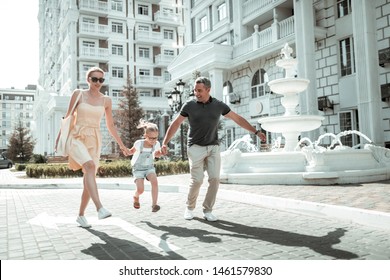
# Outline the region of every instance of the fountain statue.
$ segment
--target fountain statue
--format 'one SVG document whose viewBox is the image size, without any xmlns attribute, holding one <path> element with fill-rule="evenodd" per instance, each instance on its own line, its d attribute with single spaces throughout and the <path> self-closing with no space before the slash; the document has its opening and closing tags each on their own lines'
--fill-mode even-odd
<svg viewBox="0 0 390 280">
<path fill-rule="evenodd" d="M 310 80 L 295 77 L 295 68 L 297 64 L 297 59 L 291 57 L 292 49 L 286 44 L 281 51 L 281 59 L 276 62 L 277 66 L 282 67 L 285 71 L 285 77 L 268 82 L 271 91 L 282 95 L 281 103 L 285 110 L 284 115 L 259 118 L 260 122 L 263 129 L 276 133 L 281 133 L 284 138 L 284 148 L 280 149 L 280 139 L 275 140 L 276 148 L 269 152 L 258 152 L 250 137 L 246 136 L 235 141 L 226 151 L 222 152 L 221 183 L 252 184 L 284 184 L 288 185 L 307 184 L 317 184 L 326 185 L 370 182 L 390 179 L 390 150 L 385 148 L 373 145 L 371 140 L 365 135 L 358 131 L 347 131 L 337 134 L 327 133 L 322 135 L 314 142 L 307 138 L 298 139 L 302 132 L 314 130 L 320 127 L 324 117 L 317 115 L 300 115 L 295 111 L 299 101 L 298 93 L 306 90 Z M 366 144 L 361 144 L 356 147 L 349 147 L 343 146 L 340 138 L 350 134 L 356 134 L 360 136 L 361 141 L 366 140 Z M 332 144 L 326 148 L 321 145 L 321 140 L 327 137 L 332 137 Z"/>
</svg>

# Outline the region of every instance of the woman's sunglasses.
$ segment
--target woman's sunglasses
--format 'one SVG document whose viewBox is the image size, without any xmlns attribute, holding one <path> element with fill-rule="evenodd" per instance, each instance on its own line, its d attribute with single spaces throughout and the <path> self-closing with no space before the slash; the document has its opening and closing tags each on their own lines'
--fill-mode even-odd
<svg viewBox="0 0 390 280">
<path fill-rule="evenodd" d="M 90 77 L 91 81 L 94 83 L 98 82 L 99 80 L 100 83 L 104 83 L 105 79 L 104 78 Z"/>
</svg>

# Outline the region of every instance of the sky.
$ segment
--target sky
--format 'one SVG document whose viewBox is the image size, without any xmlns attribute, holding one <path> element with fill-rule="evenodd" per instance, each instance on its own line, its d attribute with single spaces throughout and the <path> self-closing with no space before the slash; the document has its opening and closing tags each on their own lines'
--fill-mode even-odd
<svg viewBox="0 0 390 280">
<path fill-rule="evenodd" d="M 23 89 L 29 84 L 38 84 L 39 66 L 39 25 L 38 20 L 39 0 L 2 0 L 0 3 L 0 9 L 1 13 L 0 20 L 0 88 L 9 88 L 13 87 L 17 89 Z"/>
</svg>

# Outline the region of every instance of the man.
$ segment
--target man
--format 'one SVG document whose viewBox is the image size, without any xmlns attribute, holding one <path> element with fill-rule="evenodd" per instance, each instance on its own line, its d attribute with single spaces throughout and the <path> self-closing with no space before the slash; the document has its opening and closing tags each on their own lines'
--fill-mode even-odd
<svg viewBox="0 0 390 280">
<path fill-rule="evenodd" d="M 220 170 L 221 160 L 218 136 L 218 125 L 221 115 L 232 120 L 243 128 L 256 135 L 263 141 L 266 139 L 264 134 L 257 130 L 247 121 L 242 117 L 231 110 L 228 105 L 210 96 L 211 85 L 210 80 L 204 77 L 200 77 L 195 80 L 195 84 L 194 93 L 197 100 L 191 100 L 185 103 L 177 116 L 168 128 L 162 143 L 162 153 L 167 154 L 167 145 L 178 129 L 183 121 L 188 118 L 189 122 L 188 143 L 188 147 L 187 151 L 189 160 L 191 178 L 190 183 L 186 209 L 184 215 L 185 219 L 190 220 L 194 217 L 193 213 L 200 188 L 203 182 L 205 168 L 207 172 L 209 185 L 203 204 L 203 217 L 208 221 L 213 222 L 219 220 L 212 213 L 215 202 L 220 180 Z"/>
</svg>

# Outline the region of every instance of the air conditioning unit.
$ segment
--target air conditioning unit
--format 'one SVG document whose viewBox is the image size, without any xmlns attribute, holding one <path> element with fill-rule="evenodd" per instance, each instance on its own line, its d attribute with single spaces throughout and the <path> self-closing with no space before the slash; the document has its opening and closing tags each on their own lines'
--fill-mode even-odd
<svg viewBox="0 0 390 280">
<path fill-rule="evenodd" d="M 229 93 L 229 102 L 232 104 L 236 104 L 240 103 L 240 96 L 238 94 L 234 93 Z"/>
<path fill-rule="evenodd" d="M 390 63 L 390 48 L 386 48 L 386 49 L 379 50 L 378 53 L 379 61 L 379 65 L 382 67 L 386 66 L 384 65 Z"/>
<path fill-rule="evenodd" d="M 320 96 L 322 97 L 318 97 L 318 110 L 323 111 L 325 111 L 329 109 L 333 109 L 333 103 L 329 100 L 327 96 Z"/>
</svg>

